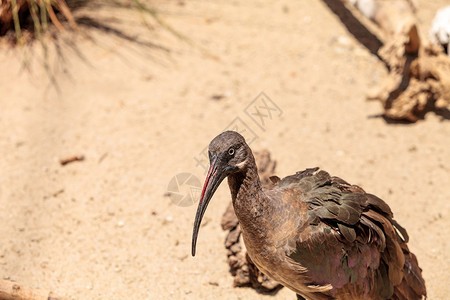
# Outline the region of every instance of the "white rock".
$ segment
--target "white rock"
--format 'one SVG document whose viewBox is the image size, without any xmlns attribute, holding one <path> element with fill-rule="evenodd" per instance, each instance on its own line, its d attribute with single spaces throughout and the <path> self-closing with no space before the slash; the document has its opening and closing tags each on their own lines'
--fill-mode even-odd
<svg viewBox="0 0 450 300">
<path fill-rule="evenodd" d="M 373 19 L 378 8 L 377 3 L 373 0 L 350 0 L 349 2 L 353 5 L 366 17 L 370 19 Z"/>
<path fill-rule="evenodd" d="M 438 11 L 434 19 L 432 27 L 430 31 L 430 38 L 433 43 L 443 46 L 447 46 L 447 51 L 450 56 L 450 53 L 450 14 L 450 6 L 448 6 L 439 10 Z"/>
</svg>

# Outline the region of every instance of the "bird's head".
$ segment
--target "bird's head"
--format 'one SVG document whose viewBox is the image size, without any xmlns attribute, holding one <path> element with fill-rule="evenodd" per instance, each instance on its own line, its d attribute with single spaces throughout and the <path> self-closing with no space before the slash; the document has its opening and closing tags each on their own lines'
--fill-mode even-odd
<svg viewBox="0 0 450 300">
<path fill-rule="evenodd" d="M 222 181 L 231 174 L 245 170 L 249 161 L 249 157 L 251 156 L 250 150 L 243 137 L 238 133 L 234 131 L 225 131 L 213 139 L 209 145 L 208 151 L 210 162 L 210 166 L 202 191 L 195 219 L 192 240 L 192 256 L 195 256 L 197 237 L 202 218 L 211 199 L 214 193 Z"/>
</svg>

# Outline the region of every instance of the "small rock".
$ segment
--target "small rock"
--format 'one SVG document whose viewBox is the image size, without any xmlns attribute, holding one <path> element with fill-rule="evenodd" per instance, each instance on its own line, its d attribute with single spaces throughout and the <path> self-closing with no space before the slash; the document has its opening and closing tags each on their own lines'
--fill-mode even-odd
<svg viewBox="0 0 450 300">
<path fill-rule="evenodd" d="M 430 31 L 430 38 L 433 43 L 439 45 L 443 45 L 444 49 L 447 48 L 447 53 L 450 57 L 450 49 L 448 49 L 450 45 L 450 6 L 440 9 L 436 14 L 432 27 Z"/>
<path fill-rule="evenodd" d="M 411 152 L 416 152 L 417 150 L 417 146 L 413 145 L 410 147 L 409 147 L 408 151 Z"/>
<path fill-rule="evenodd" d="M 344 36 L 340 36 L 337 38 L 337 42 L 343 46 L 350 46 L 351 44 L 351 43 L 350 39 Z"/>
<path fill-rule="evenodd" d="M 188 259 L 188 255 L 183 255 L 185 256 L 179 257 L 180 262 L 181 261 L 184 261 L 187 257 Z"/>
<path fill-rule="evenodd" d="M 221 94 L 214 94 L 209 98 L 212 100 L 219 101 L 223 99 L 224 97 L 225 99 L 225 95 Z"/>
<path fill-rule="evenodd" d="M 163 224 L 165 224 L 163 225 L 168 224 L 173 222 L 173 218 L 172 216 L 168 216 L 164 219 Z"/>
<path fill-rule="evenodd" d="M 202 228 L 208 225 L 208 224 L 211 220 L 211 218 L 207 217 L 206 216 L 203 220 L 202 225 L 201 223 L 201 228 Z"/>
</svg>

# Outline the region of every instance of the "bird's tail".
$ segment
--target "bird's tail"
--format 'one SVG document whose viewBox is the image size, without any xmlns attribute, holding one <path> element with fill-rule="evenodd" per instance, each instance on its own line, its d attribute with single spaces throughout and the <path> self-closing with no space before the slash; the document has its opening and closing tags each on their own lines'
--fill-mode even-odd
<svg viewBox="0 0 450 300">
<path fill-rule="evenodd" d="M 426 291 L 425 282 L 422 276 L 422 269 L 419 267 L 417 259 L 415 255 L 409 251 L 406 243 L 401 243 L 401 247 L 405 258 L 405 263 L 403 269 L 403 277 L 402 282 L 398 285 L 394 287 L 394 293 L 392 299 L 404 300 L 417 299 L 422 299 L 426 298 Z"/>
<path fill-rule="evenodd" d="M 376 221 L 383 226 L 383 230 L 386 243 L 386 247 L 383 252 L 381 257 L 384 264 L 386 264 L 387 270 L 383 271 L 380 267 L 380 275 L 384 284 L 379 287 L 384 290 L 388 285 L 393 289 L 393 293 L 390 299 L 397 300 L 418 300 L 426 298 L 426 291 L 425 282 L 422 276 L 422 271 L 418 264 L 416 256 L 409 251 L 407 244 L 409 238 L 405 229 L 392 218 L 392 213 L 385 213 L 384 216 L 378 214 L 370 210 L 363 214 L 371 219 Z M 372 203 L 375 200 L 371 199 Z"/>
</svg>

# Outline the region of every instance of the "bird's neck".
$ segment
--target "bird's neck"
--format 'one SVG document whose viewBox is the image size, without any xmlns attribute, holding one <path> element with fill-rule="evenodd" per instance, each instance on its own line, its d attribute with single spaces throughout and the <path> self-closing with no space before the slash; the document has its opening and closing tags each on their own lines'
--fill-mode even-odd
<svg viewBox="0 0 450 300">
<path fill-rule="evenodd" d="M 268 204 L 260 182 L 255 161 L 252 159 L 246 169 L 240 172 L 232 174 L 228 176 L 228 183 L 230 188 L 234 210 L 244 232 L 248 230 L 252 231 L 257 230 L 262 230 L 260 222 L 262 222 L 267 211 L 266 207 Z"/>
</svg>

